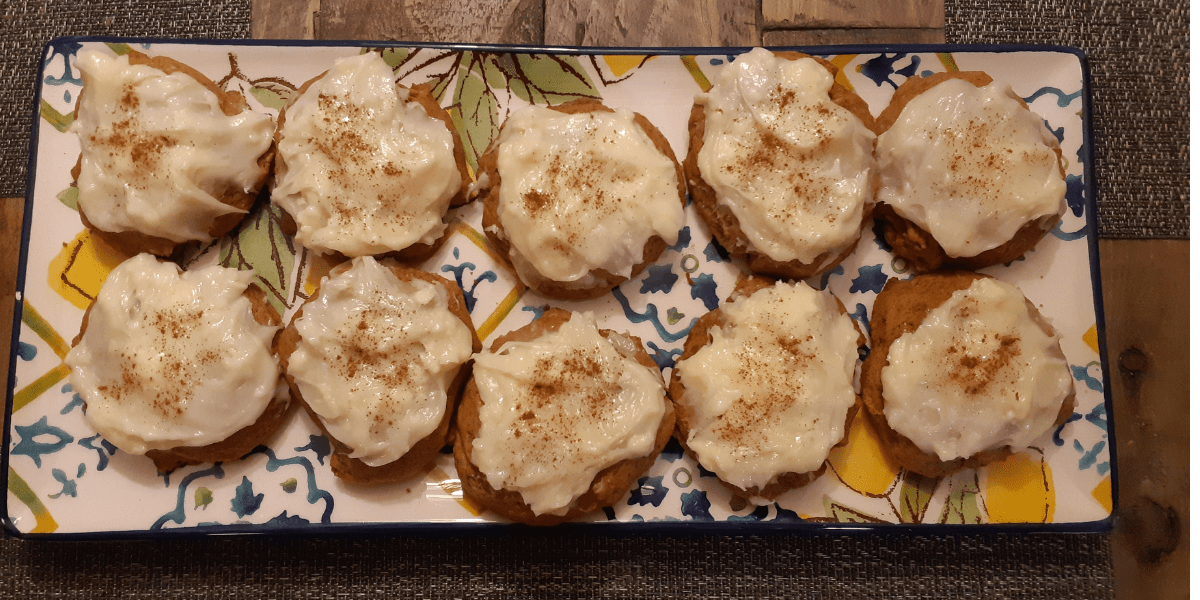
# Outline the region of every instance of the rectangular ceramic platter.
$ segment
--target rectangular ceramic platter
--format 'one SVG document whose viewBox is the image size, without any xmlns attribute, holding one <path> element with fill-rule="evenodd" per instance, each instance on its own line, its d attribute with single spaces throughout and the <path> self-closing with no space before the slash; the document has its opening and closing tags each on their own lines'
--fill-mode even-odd
<svg viewBox="0 0 1200 600">
<path fill-rule="evenodd" d="M 500 521 L 464 502 L 450 454 L 442 455 L 429 473 L 402 484 L 373 488 L 345 485 L 328 470 L 328 444 L 304 412 L 297 409 L 267 446 L 240 461 L 192 466 L 159 476 L 148 459 L 119 452 L 88 427 L 62 361 L 91 296 L 120 257 L 96 252 L 74 209 L 71 169 L 79 153 L 77 138 L 66 132 L 81 83 L 69 60 L 82 47 L 123 53 L 125 44 L 61 39 L 48 45 L 40 87 L 29 231 L 10 406 L 6 521 L 18 534 L 117 534 L 297 530 L 366 530 L 471 529 Z M 1068 180 L 1069 210 L 1060 224 L 1026 258 L 985 272 L 1018 285 L 1059 330 L 1075 381 L 1078 407 L 1068 423 L 1002 463 L 935 480 L 909 474 L 882 459 L 877 441 L 859 418 L 819 479 L 765 507 L 750 506 L 730 493 L 672 442 L 642 480 L 616 505 L 587 519 L 596 532 L 614 530 L 610 522 L 638 522 L 637 530 L 706 529 L 723 522 L 739 533 L 776 528 L 882 527 L 903 522 L 930 531 L 942 524 L 1041 524 L 1048 529 L 1103 529 L 1112 511 L 1109 432 L 1099 351 L 1090 198 L 1084 73 L 1080 58 L 1067 51 L 972 51 L 925 47 L 906 52 L 825 55 L 841 69 L 838 79 L 861 95 L 877 115 L 906 76 L 951 70 L 982 70 L 1016 90 L 1061 139 Z M 693 101 L 732 56 L 667 54 L 631 55 L 511 53 L 504 49 L 397 48 L 384 53 L 404 84 L 428 83 L 459 126 L 472 164 L 510 112 L 528 103 L 557 103 L 588 95 L 642 113 L 664 133 L 679 158 L 687 153 L 686 123 Z M 602 326 L 636 333 L 661 365 L 672 364 L 693 321 L 727 297 L 742 266 L 724 260 L 692 208 L 678 242 L 643 274 L 598 300 L 576 303 L 551 301 L 528 291 L 497 261 L 480 230 L 480 209 L 470 204 L 454 213 L 452 237 L 423 268 L 458 282 L 472 303 L 471 316 L 486 347 L 497 335 L 530 323 L 546 305 L 593 312 Z M 351 45 L 235 45 L 138 42 L 133 47 L 151 55 L 169 55 L 198 69 L 225 88 L 243 91 L 254 109 L 275 115 L 294 90 L 341 58 L 363 51 Z M 287 320 L 328 266 L 279 231 L 276 213 L 262 209 L 191 264 L 222 262 L 255 269 Z M 886 278 L 909 276 L 902 262 L 883 250 L 868 227 L 854 253 L 826 279 L 808 282 L 835 294 L 863 325 Z"/>
</svg>

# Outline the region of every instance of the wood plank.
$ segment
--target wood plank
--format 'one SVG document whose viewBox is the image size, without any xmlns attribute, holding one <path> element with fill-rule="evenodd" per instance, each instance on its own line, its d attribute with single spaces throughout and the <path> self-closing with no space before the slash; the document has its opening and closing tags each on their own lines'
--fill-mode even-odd
<svg viewBox="0 0 1200 600">
<path fill-rule="evenodd" d="M 762 0 L 763 27 L 768 28 L 840 28 L 844 27 L 883 28 L 944 28 L 945 21 L 943 0 Z"/>
<path fill-rule="evenodd" d="M 1188 598 L 1189 560 L 1189 281 L 1189 242 L 1185 240 L 1100 240 L 1100 248 L 1103 291 L 1118 463 L 1118 521 L 1113 537 L 1113 556 L 1118 598 Z"/>
<path fill-rule="evenodd" d="M 0 198 L 0 362 L 0 381 L 4 382 L 0 390 L 8 390 L 8 367 L 11 354 L 12 343 L 11 336 L 15 304 L 15 293 L 25 198 Z M 0 410 L 0 429 L 6 425 L 4 413 Z"/>
<path fill-rule="evenodd" d="M 445 2 L 438 0 L 398 0 L 366 2 L 359 0 L 319 0 L 320 8 L 314 20 L 314 39 L 339 39 L 438 42 L 531 44 L 542 44 L 544 0 L 494 0 L 486 2 Z"/>
<path fill-rule="evenodd" d="M 939 44 L 945 42 L 945 29 L 917 28 L 841 28 L 839 29 L 806 29 L 772 30 L 764 31 L 762 35 L 764 45 L 769 47 L 784 46 L 851 45 L 868 44 Z"/>
<path fill-rule="evenodd" d="M 252 37 L 258 39 L 313 39 L 314 15 L 320 8 L 321 0 L 251 0 L 251 27 Z"/>
<path fill-rule="evenodd" d="M 545 20 L 545 43 L 553 45 L 620 46 L 752 46 L 760 44 L 757 1 L 753 0 L 652 0 L 644 2 L 621 0 L 547 0 Z"/>
</svg>

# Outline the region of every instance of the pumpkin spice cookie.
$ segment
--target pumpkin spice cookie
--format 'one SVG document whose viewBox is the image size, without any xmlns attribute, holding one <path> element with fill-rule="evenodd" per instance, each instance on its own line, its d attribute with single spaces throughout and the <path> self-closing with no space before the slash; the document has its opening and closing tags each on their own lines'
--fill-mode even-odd
<svg viewBox="0 0 1200 600">
<path fill-rule="evenodd" d="M 287 213 L 283 229 L 308 249 L 338 258 L 383 254 L 409 263 L 423 260 L 433 254 L 447 230 L 444 219 L 450 206 L 464 203 L 469 177 L 463 147 L 450 118 L 423 84 L 409 88 L 396 83 L 392 70 L 376 52 L 337 60 L 332 68 L 304 84 L 281 112 L 276 136 L 277 154 L 271 200 Z"/>
<path fill-rule="evenodd" d="M 774 282 L 760 277 L 741 280 L 727 303 L 701 317 L 692 330 L 672 374 L 669 391 L 677 413 L 677 437 L 703 467 L 714 472 L 736 494 L 756 504 L 767 504 L 783 493 L 815 480 L 822 473 L 830 449 L 845 442 L 850 423 L 858 408 L 855 377 L 859 346 L 866 341 L 840 301 L 830 294 L 815 291 L 804 283 Z"/>
<path fill-rule="evenodd" d="M 583 99 L 552 107 L 530 106 L 510 114 L 496 139 L 480 159 L 479 196 L 484 206 L 483 225 L 491 244 L 511 263 L 520 280 L 540 294 L 556 299 L 581 300 L 602 296 L 615 286 L 636 276 L 676 240 L 684 222 L 685 191 L 682 170 L 665 138 L 645 117 L 626 109 L 612 109 L 595 100 Z"/>
<path fill-rule="evenodd" d="M 452 416 L 469 371 L 470 354 L 481 349 L 459 288 L 443 278 L 387 260 L 378 263 L 371 257 L 361 257 L 334 267 L 280 335 L 277 347 L 293 399 L 302 405 L 335 447 L 330 462 L 334 474 L 350 483 L 373 484 L 402 481 L 425 469 L 449 441 Z"/>
<path fill-rule="evenodd" d="M 879 434 L 886 452 L 907 469 L 933 478 L 965 468 L 977 468 L 1024 448 L 1071 416 L 1074 405 L 1074 391 L 1071 374 L 1060 346 L 1059 334 L 1016 287 L 984 275 L 968 272 L 936 272 L 904 280 L 890 279 L 875 301 L 871 319 L 872 350 L 862 368 L 862 393 L 868 419 Z"/>
<path fill-rule="evenodd" d="M 472 380 L 468 383 L 458 415 L 454 457 L 465 497 L 505 518 L 532 525 L 552 525 L 590 513 L 619 501 L 652 464 L 669 439 L 675 423 L 674 409 L 666 396 L 659 369 L 634 336 L 597 328 L 590 315 L 549 308 L 541 318 L 494 341 L 489 352 L 476 355 Z"/>
<path fill-rule="evenodd" d="M 130 256 L 143 252 L 167 257 L 184 245 L 210 242 L 234 229 L 247 213 L 267 179 L 273 155 L 271 137 L 275 127 L 269 115 L 252 112 L 240 92 L 223 90 L 197 70 L 168 57 L 149 57 L 134 50 L 116 57 L 96 51 L 83 51 L 75 58 L 83 83 L 70 131 L 79 136 L 82 153 L 71 174 L 78 189 L 78 210 L 85 227 L 110 246 Z"/>
<path fill-rule="evenodd" d="M 160 472 L 168 472 L 182 465 L 239 459 L 265 440 L 281 425 L 290 402 L 271 343 L 282 321 L 259 288 L 251 284 L 254 273 L 216 266 L 181 272 L 177 266 L 142 253 L 116 266 L 85 313 L 80 332 L 66 358 L 72 386 L 85 402 L 85 418 L 104 438 L 126 453 L 151 457 Z"/>
<path fill-rule="evenodd" d="M 698 95 L 689 120 L 689 148 L 684 166 L 695 207 L 713 235 L 734 256 L 743 257 L 752 271 L 781 278 L 803 279 L 829 271 L 854 251 L 864 222 L 869 218 L 877 185 L 873 150 L 875 123 L 864 100 L 835 81 L 836 67 L 822 59 L 795 52 L 772 52 L 757 47 L 723 67 L 707 94 Z"/>
<path fill-rule="evenodd" d="M 942 268 L 974 270 L 1015 260 L 1033 248 L 1059 221 L 1066 210 L 1066 182 L 1059 143 L 1042 120 L 1006 85 L 994 82 L 983 72 L 955 72 L 908 79 L 896 92 L 887 108 L 880 114 L 877 153 L 881 182 L 875 216 L 881 218 L 885 240 L 920 273 Z"/>
</svg>

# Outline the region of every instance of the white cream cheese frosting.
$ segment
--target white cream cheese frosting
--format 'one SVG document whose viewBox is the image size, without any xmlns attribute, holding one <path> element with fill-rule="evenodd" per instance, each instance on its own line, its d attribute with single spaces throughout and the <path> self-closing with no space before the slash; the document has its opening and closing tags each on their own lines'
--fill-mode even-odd
<svg viewBox="0 0 1200 600">
<path fill-rule="evenodd" d="M 174 264 L 157 261 L 146 253 L 119 264 L 109 275 L 90 310 L 86 332 L 66 357 L 72 386 L 86 403 L 86 419 L 103 437 L 125 452 L 141 455 L 150 450 L 203 446 L 219 442 L 256 421 L 274 397 L 279 379 L 279 365 L 271 346 L 277 327 L 258 324 L 253 317 L 251 304 L 244 292 L 253 280 L 253 273 L 216 266 L 182 272 Z"/>
<path fill-rule="evenodd" d="M 257 161 L 270 148 L 274 125 L 270 116 L 246 110 L 232 117 L 223 114 L 216 94 L 182 71 L 170 74 L 146 65 L 130 65 L 128 56 L 113 57 L 96 51 L 82 51 L 73 59 L 81 74 L 84 88 L 70 131 L 78 135 L 81 146 L 80 174 L 78 178 L 79 206 L 93 227 L 110 232 L 135 231 L 177 242 L 213 240 L 208 231 L 217 217 L 242 211 L 219 200 L 230 191 L 250 192 L 261 182 L 263 171 Z"/>
<path fill-rule="evenodd" d="M 843 438 L 847 413 L 856 400 L 854 381 L 859 334 L 850 317 L 839 310 L 834 296 L 816 291 L 802 282 L 789 284 L 780 282 L 722 306 L 725 324 L 709 329 L 712 341 L 693 355 L 675 364 L 685 391 L 683 402 L 691 411 L 687 444 L 702 464 L 725 481 L 744 489 L 763 488 L 784 473 L 809 473 L 821 467 L 831 448 Z"/>
<path fill-rule="evenodd" d="M 666 407 L 665 390 L 659 372 L 637 362 L 633 340 L 617 338 L 615 343 L 601 335 L 591 315 L 575 313 L 559 330 L 529 342 L 506 342 L 497 352 L 476 354 L 473 376 L 481 397 L 480 430 L 472 445 L 472 461 L 494 489 L 517 490 L 535 514 L 566 514 L 574 500 L 586 492 L 598 472 L 621 461 L 651 454 Z"/>
<path fill-rule="evenodd" d="M 352 449 L 351 456 L 370 466 L 381 466 L 396 461 L 437 428 L 447 411 L 447 387 L 472 353 L 473 333 L 449 308 L 450 296 L 444 287 L 421 279 L 401 280 L 388 268 L 371 257 L 356 258 L 345 272 L 323 279 L 316 299 L 306 303 L 294 325 L 301 338 L 288 360 L 287 370 L 310 408 L 315 412 L 331 435 Z"/>
<path fill-rule="evenodd" d="M 655 147 L 651 139 L 634 120 L 634 113 L 624 108 L 609 112 L 566 114 L 539 106 L 529 106 L 510 114 L 498 138 L 497 171 L 501 181 L 497 215 L 506 238 L 511 242 L 510 257 L 525 280 L 540 276 L 558 282 L 587 282 L 593 268 L 627 277 L 642 260 L 645 243 L 655 235 L 674 245 L 684 220 L 675 163 Z"/>
<path fill-rule="evenodd" d="M 338 252 L 349 257 L 378 254 L 404 249 L 416 243 L 433 244 L 446 229 L 442 218 L 463 182 L 454 157 L 454 136 L 443 121 L 429 115 L 420 103 L 408 101 L 408 90 L 396 86 L 394 73 L 376 52 L 337 60 L 332 68 L 286 108 L 278 144 L 279 159 L 287 166 L 272 190 L 272 201 L 287 211 L 297 224 L 296 239 L 304 246 L 324 254 Z"/>
<path fill-rule="evenodd" d="M 914 442 L 924 452 L 935 454 L 944 461 L 968 457 L 985 450 L 1008 446 L 1018 449 L 1026 447 L 1053 426 L 1063 402 L 1072 390 L 1071 374 L 1059 344 L 1059 335 L 1048 335 L 1031 316 L 1022 292 L 1012 285 L 989 278 L 977 280 L 928 313 L 917 330 L 900 336 L 887 351 L 888 363 L 882 370 L 883 411 L 890 427 Z"/>
<path fill-rule="evenodd" d="M 858 239 L 865 209 L 873 203 L 874 133 L 847 109 L 833 102 L 829 96 L 835 78 L 813 58 L 789 60 L 757 47 L 722 68 L 708 93 L 697 96 L 697 103 L 705 107 L 704 142 L 697 159 L 702 178 L 715 191 L 717 202 L 731 210 L 754 250 L 776 261 L 812 263 L 824 253 L 838 254 Z"/>
<path fill-rule="evenodd" d="M 877 199 L 888 204 L 901 216 L 929 232 L 950 257 L 972 257 L 1008 242 L 1024 224 L 1037 219 L 1048 230 L 1066 210 L 1065 196 L 1066 186 L 1055 150 L 1059 144 L 1041 118 L 1009 95 L 1011 88 L 996 82 L 981 88 L 961 79 L 948 79 L 910 100 L 890 129 L 879 136 L 877 150 L 881 186 Z"/>
</svg>

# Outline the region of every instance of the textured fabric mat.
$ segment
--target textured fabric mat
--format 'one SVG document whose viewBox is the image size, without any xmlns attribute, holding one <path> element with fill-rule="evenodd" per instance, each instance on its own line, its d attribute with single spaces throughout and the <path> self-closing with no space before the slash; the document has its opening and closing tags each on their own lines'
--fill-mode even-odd
<svg viewBox="0 0 1200 600">
<path fill-rule="evenodd" d="M 0 598 L 197 598 L 448 597 L 769 598 L 1113 598 L 1110 539 L 1108 534 L 945 536 L 580 537 L 540 533 L 445 539 L 224 539 L 160 542 L 28 542 L 0 539 Z M 142 4 L 103 0 L 67 9 L 41 1 L 6 0 L 0 34 L 0 121 L 6 129 L 0 147 L 0 197 L 24 194 L 32 89 L 42 45 L 54 36 L 88 34 L 231 38 L 249 36 L 249 2 L 226 3 L 213 0 L 161 2 L 147 15 Z M 1177 191 L 1117 196 L 1118 180 L 1134 169 L 1126 151 L 1109 138 L 1101 174 L 1101 235 L 1187 236 L 1186 147 L 1186 104 L 1180 102 L 1162 107 L 1153 123 L 1126 119 L 1125 105 L 1097 106 L 1097 114 L 1119 115 L 1139 127 L 1169 123 L 1162 140 L 1130 129 L 1131 138 L 1183 157 L 1181 171 L 1144 170 L 1129 175 Z M 1028 16 L 1054 10 L 1056 0 L 1039 8 L 994 9 L 977 0 L 946 0 L 949 36 L 955 42 L 1037 41 L 1088 46 L 1059 32 L 1064 16 L 1040 26 Z M 1070 15 L 1090 14 L 1097 26 L 1116 21 L 1117 2 L 1094 7 L 1085 2 Z M 1111 215 L 1146 216 L 1135 229 L 1114 229 Z M 1112 102 L 1140 97 L 1143 91 L 1105 92 Z M 1106 34 L 1073 28 L 1069 34 L 1099 41 Z M 1120 90 L 1112 71 L 1103 71 L 1093 58 L 1094 77 L 1104 72 Z M 1187 70 L 1166 77 L 1182 77 L 1185 98 Z"/>
<path fill-rule="evenodd" d="M 44 44 L 57 37 L 76 35 L 132 36 L 187 38 L 249 38 L 251 21 L 249 1 L 195 0 L 160 0 L 156 2 L 133 2 L 126 0 L 104 0 L 60 2 L 51 3 L 45 0 L 5 0 L 0 28 L 0 124 L 5 130 L 0 142 L 0 197 L 17 197 L 25 195 L 33 103 L 32 95 Z"/>
<path fill-rule="evenodd" d="M 865 536 L 673 537 L 573 537 L 538 532 L 516 536 L 440 539 L 331 540 L 230 538 L 184 542 L 0 543 L 0 597 L 83 599 L 100 598 L 348 598 L 371 597 L 464 598 L 737 598 L 1008 598 L 1085 599 L 1113 597 L 1108 537 L 1100 534 L 948 537 Z"/>
<path fill-rule="evenodd" d="M 1095 164 L 1098 192 L 1098 236 L 1110 238 L 1188 238 L 1190 226 L 1189 146 L 1189 3 L 1178 0 L 945 0 L 947 43 L 1033 43 L 1071 46 L 1085 50 L 1091 68 Z"/>
</svg>

